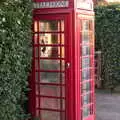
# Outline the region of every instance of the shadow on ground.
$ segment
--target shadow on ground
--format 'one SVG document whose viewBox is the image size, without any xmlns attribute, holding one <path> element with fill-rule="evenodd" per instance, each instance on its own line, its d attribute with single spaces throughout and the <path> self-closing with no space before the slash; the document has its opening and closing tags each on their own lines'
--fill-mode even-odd
<svg viewBox="0 0 120 120">
<path fill-rule="evenodd" d="M 112 95 L 109 91 L 103 90 L 96 90 L 96 120 L 120 120 L 120 93 L 112 93 Z"/>
</svg>

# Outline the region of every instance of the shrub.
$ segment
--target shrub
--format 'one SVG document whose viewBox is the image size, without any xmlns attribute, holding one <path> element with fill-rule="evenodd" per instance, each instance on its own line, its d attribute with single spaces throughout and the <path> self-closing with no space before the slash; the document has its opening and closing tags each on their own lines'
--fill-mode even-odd
<svg viewBox="0 0 120 120">
<path fill-rule="evenodd" d="M 31 26 L 31 0 L 0 0 L 0 120 L 23 120 L 27 116 L 23 107 L 23 105 L 26 99 L 25 94 L 27 90 L 27 86 L 28 84 L 27 80 L 29 72 L 31 59 L 31 30 L 30 32 Z"/>
<path fill-rule="evenodd" d="M 102 78 L 105 86 L 112 88 L 115 88 L 118 84 L 119 86 L 120 80 L 120 4 L 116 4 L 112 5 L 104 6 L 99 6 L 95 8 L 95 10 L 96 18 L 95 16 L 96 22 L 96 34 L 95 32 L 96 38 L 96 50 L 101 50 L 102 52 Z"/>
</svg>

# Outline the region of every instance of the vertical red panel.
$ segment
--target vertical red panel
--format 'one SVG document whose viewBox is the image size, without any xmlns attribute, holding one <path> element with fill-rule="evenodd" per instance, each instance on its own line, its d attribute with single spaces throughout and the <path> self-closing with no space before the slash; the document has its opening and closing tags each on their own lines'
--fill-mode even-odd
<svg viewBox="0 0 120 120">
<path fill-rule="evenodd" d="M 78 33 L 80 37 L 81 41 L 80 39 L 80 52 L 81 50 L 80 55 L 81 61 L 80 65 L 81 64 L 80 74 L 82 75 L 80 79 L 81 79 L 81 106 L 82 104 L 81 108 L 82 116 L 81 114 L 81 119 L 86 120 L 93 120 L 94 118 L 94 106 L 95 108 L 94 103 L 94 77 L 93 79 L 94 73 L 94 47 L 93 43 L 94 45 L 94 40 L 92 39 L 94 39 L 93 35 L 94 37 L 94 33 L 93 24 L 94 24 L 93 17 L 91 16 L 86 15 L 82 15 L 78 14 L 79 18 L 78 16 L 79 21 L 78 25 L 82 26 L 81 29 L 79 27 L 80 33 Z M 83 40 L 90 40 L 87 42 L 83 42 Z M 90 61 L 89 63 L 85 60 L 89 59 Z M 89 75 L 87 71 L 87 70 L 89 70 Z M 91 88 L 85 88 L 89 86 Z M 89 53 L 88 51 L 89 49 Z M 85 61 L 85 65 L 84 63 Z M 87 77 L 88 76 L 90 77 Z M 84 89 L 86 90 L 83 90 Z"/>
</svg>

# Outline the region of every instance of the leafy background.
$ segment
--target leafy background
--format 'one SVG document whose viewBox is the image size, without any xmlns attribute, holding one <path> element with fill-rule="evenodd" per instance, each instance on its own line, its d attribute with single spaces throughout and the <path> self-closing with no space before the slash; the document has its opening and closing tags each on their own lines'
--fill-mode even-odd
<svg viewBox="0 0 120 120">
<path fill-rule="evenodd" d="M 26 96 L 26 92 L 28 91 L 27 85 L 28 87 L 28 81 L 27 81 L 30 69 L 31 57 L 31 7 L 31 0 L 0 0 L 0 120 L 25 120 L 28 115 L 26 114 L 24 105 L 26 100 L 27 100 Z"/>
<path fill-rule="evenodd" d="M 103 87 L 108 88 L 114 89 L 115 88 L 119 85 L 120 81 L 120 4 L 110 4 L 112 5 L 104 6 L 97 6 L 95 9 L 96 30 L 95 34 L 96 38 L 96 50 L 98 50 L 102 51 L 102 73 Z"/>
</svg>

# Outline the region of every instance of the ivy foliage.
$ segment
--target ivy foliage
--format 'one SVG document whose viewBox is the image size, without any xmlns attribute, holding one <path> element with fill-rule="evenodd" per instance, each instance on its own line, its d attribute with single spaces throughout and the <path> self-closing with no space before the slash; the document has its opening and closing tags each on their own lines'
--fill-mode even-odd
<svg viewBox="0 0 120 120">
<path fill-rule="evenodd" d="M 112 4 L 114 5 L 102 6 L 98 6 L 95 8 L 95 12 L 96 16 L 95 15 L 96 23 L 96 34 L 95 32 L 96 38 L 96 50 L 101 50 L 102 52 L 102 79 L 104 83 L 104 85 L 113 89 L 118 85 L 119 85 L 120 81 L 120 4 Z"/>
<path fill-rule="evenodd" d="M 26 116 L 25 111 L 23 105 L 26 100 L 26 98 L 25 94 L 28 89 L 27 90 L 28 83 L 27 81 L 30 67 L 31 59 L 31 0 L 0 0 L 0 120 L 25 120 Z"/>
</svg>

